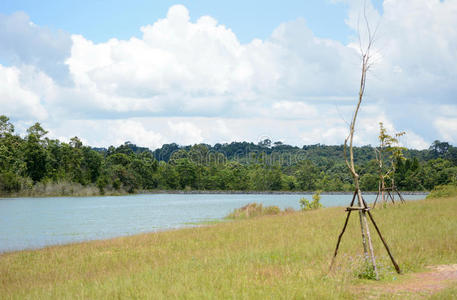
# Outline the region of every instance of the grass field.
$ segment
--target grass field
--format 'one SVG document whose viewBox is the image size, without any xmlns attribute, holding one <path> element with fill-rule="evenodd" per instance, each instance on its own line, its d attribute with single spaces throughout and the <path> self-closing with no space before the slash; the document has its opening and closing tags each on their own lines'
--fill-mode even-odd
<svg viewBox="0 0 457 300">
<path fill-rule="evenodd" d="M 346 215 L 342 207 L 220 223 L 208 226 L 99 241 L 52 247 L 38 250 L 0 254 L 0 298 L 66 299 L 71 298 L 109 299 L 116 298 L 140 298 L 167 299 L 174 298 L 197 299 L 245 298 L 264 299 L 298 298 L 319 299 L 352 299 L 357 296 L 357 286 L 375 284 L 370 280 L 358 279 L 363 273 L 362 246 L 357 214 L 353 215 L 341 245 L 335 270 L 331 274 L 327 272 L 337 238 Z M 405 280 L 410 273 L 421 271 L 428 265 L 457 263 L 457 197 L 408 202 L 404 205 L 391 206 L 374 210 L 374 216 L 404 274 L 399 276 L 395 273 L 379 240 L 372 229 L 375 251 L 380 270 L 382 282 L 393 282 Z M 440 292 L 444 297 L 457 295 L 456 289 L 451 289 Z"/>
</svg>

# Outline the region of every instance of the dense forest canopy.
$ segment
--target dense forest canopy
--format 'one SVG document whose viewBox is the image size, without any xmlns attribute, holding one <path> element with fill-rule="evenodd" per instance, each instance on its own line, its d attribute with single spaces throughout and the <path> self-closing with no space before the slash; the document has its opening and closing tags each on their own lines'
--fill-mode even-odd
<svg viewBox="0 0 457 300">
<path fill-rule="evenodd" d="M 74 137 L 67 143 L 47 137 L 47 132 L 38 122 L 30 127 L 24 137 L 18 135 L 8 117 L 0 115 L 0 192 L 5 195 L 12 194 L 26 194 L 36 186 L 57 185 L 67 183 L 96 187 L 96 192 L 102 194 L 108 191 L 127 192 L 132 193 L 139 190 L 227 190 L 250 191 L 347 191 L 352 190 L 352 179 L 344 163 L 343 146 L 311 145 L 300 147 L 288 145 L 266 139 L 256 144 L 251 142 L 236 142 L 212 145 L 198 144 L 184 147 L 174 143 L 164 145 L 158 149 L 152 150 L 127 142 L 117 147 L 101 148 L 94 148 L 84 145 L 78 137 Z M 434 186 L 457 182 L 457 148 L 446 142 L 436 141 L 427 150 L 404 149 L 404 159 L 396 162 L 395 181 L 399 189 L 412 191 L 431 190 Z M 379 178 L 375 152 L 372 145 L 354 148 L 362 190 L 377 191 Z M 69 193 L 62 189 L 61 194 Z"/>
</svg>

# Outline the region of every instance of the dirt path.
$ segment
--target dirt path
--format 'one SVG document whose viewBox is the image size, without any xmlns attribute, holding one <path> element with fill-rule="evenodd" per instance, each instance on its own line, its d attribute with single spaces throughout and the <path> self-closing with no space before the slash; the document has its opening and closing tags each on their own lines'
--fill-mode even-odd
<svg viewBox="0 0 457 300">
<path fill-rule="evenodd" d="M 365 299 L 375 299 L 381 297 L 389 297 L 398 298 L 410 297 L 417 299 L 422 297 L 425 298 L 444 289 L 457 285 L 457 264 L 451 265 L 440 265 L 427 267 L 429 271 L 409 275 L 407 278 L 397 283 L 376 283 L 357 287 L 359 296 L 360 295 Z"/>
</svg>

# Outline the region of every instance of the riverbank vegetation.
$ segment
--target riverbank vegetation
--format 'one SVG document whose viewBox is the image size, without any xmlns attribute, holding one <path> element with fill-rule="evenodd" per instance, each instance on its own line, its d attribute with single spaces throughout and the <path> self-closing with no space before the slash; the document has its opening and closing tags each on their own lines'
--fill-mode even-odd
<svg viewBox="0 0 457 300">
<path fill-rule="evenodd" d="M 447 185 L 440 185 L 435 187 L 427 196 L 428 199 L 446 197 L 457 197 L 457 185 L 453 184 L 449 184 Z"/>
<path fill-rule="evenodd" d="M 337 236 L 345 217 L 343 207 L 316 210 L 246 219 L 206 226 L 97 241 L 0 254 L 0 295 L 6 299 L 34 298 L 38 299 L 86 298 L 95 299 L 106 298 L 203 299 L 247 298 L 262 299 L 302 298 L 311 299 L 353 299 L 359 292 L 370 293 L 378 282 L 364 280 L 364 261 L 359 239 L 360 229 L 357 218 L 351 219 L 346 234 L 357 238 L 346 238 L 342 243 L 333 273 L 327 274 Z M 457 263 L 457 197 L 412 201 L 405 205 L 389 205 L 385 208 L 375 209 L 373 213 L 404 274 L 398 276 L 394 271 L 380 241 L 374 238 L 373 243 L 382 283 L 402 282 L 408 279 L 411 273 L 422 271 L 429 265 L 453 264 Z M 450 290 L 441 294 L 455 296 L 455 291 Z"/>
<path fill-rule="evenodd" d="M 84 145 L 78 137 L 72 138 L 68 143 L 47 137 L 47 131 L 38 123 L 31 126 L 24 137 L 18 135 L 8 117 L 0 115 L 0 196 L 44 196 L 71 195 L 76 196 L 132 193 L 144 190 L 152 191 L 156 190 L 246 191 L 352 191 L 353 179 L 347 171 L 343 156 L 343 146 L 312 145 L 300 147 L 292 146 L 266 139 L 258 143 L 234 142 L 228 144 L 181 146 L 169 143 L 153 151 L 127 142 L 117 147 L 95 148 Z M 413 191 L 432 190 L 435 186 L 457 182 L 457 148 L 445 142 L 435 141 L 429 149 L 420 151 L 409 149 L 404 150 L 405 160 L 399 160 L 396 165 L 395 181 L 398 189 Z M 379 169 L 374 148 L 370 146 L 354 147 L 361 187 L 365 192 L 378 190 Z"/>
<path fill-rule="evenodd" d="M 322 208 L 323 206 L 320 202 L 321 197 L 320 196 L 321 191 L 316 191 L 313 195 L 312 197 L 312 201 L 310 201 L 306 198 L 304 198 L 304 197 L 299 200 L 299 202 L 301 210 L 305 211 L 308 210 L 312 210 Z"/>
<path fill-rule="evenodd" d="M 291 206 L 282 210 L 277 206 L 265 206 L 261 203 L 257 203 L 253 202 L 255 203 L 250 203 L 240 208 L 233 210 L 225 219 L 243 219 L 254 218 L 262 216 L 267 216 L 283 214 L 287 214 L 297 212 Z M 312 202 L 305 198 L 301 198 L 299 201 L 300 207 L 302 211 L 318 209 L 324 207 L 320 202 L 320 191 L 317 191 L 312 197 Z"/>
</svg>

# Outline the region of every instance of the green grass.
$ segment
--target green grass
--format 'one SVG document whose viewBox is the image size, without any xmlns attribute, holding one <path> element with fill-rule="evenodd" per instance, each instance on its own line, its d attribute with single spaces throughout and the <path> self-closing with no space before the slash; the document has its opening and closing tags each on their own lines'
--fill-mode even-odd
<svg viewBox="0 0 457 300">
<path fill-rule="evenodd" d="M 362 247 L 357 214 L 353 214 L 342 242 L 335 269 L 331 274 L 327 273 L 336 241 L 346 215 L 342 208 L 327 208 L 319 210 L 241 220 L 200 227 L 47 248 L 38 250 L 0 254 L 0 298 L 67 299 L 79 298 L 102 299 L 122 298 L 187 299 L 253 298 L 258 299 L 353 299 L 356 285 L 373 283 L 357 277 L 363 272 Z M 404 274 L 422 270 L 428 265 L 457 263 L 457 197 L 409 202 L 405 205 L 390 206 L 372 211 Z M 389 282 L 403 280 L 404 275 L 396 275 L 383 248 L 372 227 L 373 240 L 382 281 Z M 456 291 L 443 291 L 444 295 L 454 295 Z"/>
<path fill-rule="evenodd" d="M 439 300 L 446 299 L 457 299 L 457 287 L 449 287 L 451 288 L 443 289 L 445 290 L 439 292 L 434 295 L 431 296 L 430 299 L 437 299 L 435 300 L 441 299 Z"/>
<path fill-rule="evenodd" d="M 185 222 L 184 225 L 193 225 L 197 226 L 210 225 L 220 224 L 219 223 L 230 221 L 229 220 L 217 219 L 216 219 L 207 219 L 203 220 L 195 222 Z"/>
</svg>

